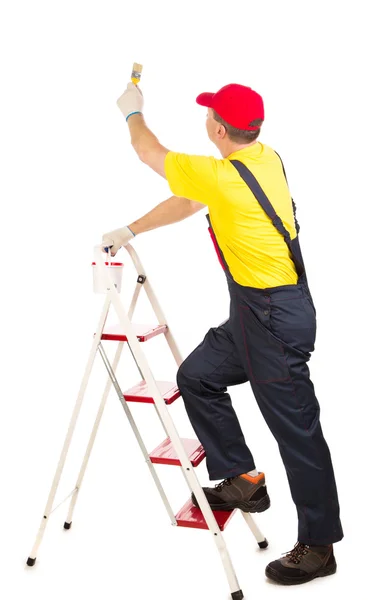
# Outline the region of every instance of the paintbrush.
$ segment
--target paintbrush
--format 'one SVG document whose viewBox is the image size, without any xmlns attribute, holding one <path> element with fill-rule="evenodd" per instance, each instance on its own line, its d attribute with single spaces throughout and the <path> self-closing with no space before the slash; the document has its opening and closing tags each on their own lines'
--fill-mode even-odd
<svg viewBox="0 0 377 600">
<path fill-rule="evenodd" d="M 141 74 L 143 66 L 141 64 L 135 63 L 133 64 L 133 68 L 131 76 L 131 80 L 134 85 L 138 85 L 139 81 L 140 83 Z"/>
</svg>

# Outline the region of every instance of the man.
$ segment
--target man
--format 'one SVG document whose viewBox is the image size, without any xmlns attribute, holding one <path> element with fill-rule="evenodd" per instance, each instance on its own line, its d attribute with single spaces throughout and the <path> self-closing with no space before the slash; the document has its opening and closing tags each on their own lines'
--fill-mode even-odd
<svg viewBox="0 0 377 600">
<path fill-rule="evenodd" d="M 267 566 L 266 576 L 282 584 L 298 584 L 336 572 L 333 544 L 343 538 L 336 486 L 330 453 L 322 433 L 319 417 L 320 412 L 307 364 L 314 347 L 316 328 L 315 310 L 308 286 L 298 240 L 298 225 L 280 157 L 270 148 L 257 141 L 264 118 L 263 99 L 251 88 L 235 84 L 227 85 L 214 94 L 205 93 L 198 96 L 197 102 L 208 108 L 206 127 L 209 137 L 224 158 L 193 156 L 171 152 L 162 146 L 146 125 L 143 116 L 143 97 L 137 86 L 130 84 L 117 103 L 128 123 L 132 144 L 140 159 L 167 180 L 175 195 L 129 226 L 104 234 L 103 245 L 111 247 L 113 256 L 136 235 L 151 229 L 179 221 L 208 206 L 210 231 L 220 261 L 225 271 L 231 300 L 229 320 L 217 327 L 210 329 L 203 341 L 188 357 L 178 369 L 177 381 L 192 425 L 206 452 L 210 480 L 224 480 L 213 488 L 203 488 L 212 509 L 230 510 L 237 507 L 250 512 L 262 512 L 270 506 L 264 474 L 257 471 L 227 391 L 227 387 L 249 381 L 260 409 L 278 444 L 298 514 L 298 540 L 293 550 Z"/>
</svg>

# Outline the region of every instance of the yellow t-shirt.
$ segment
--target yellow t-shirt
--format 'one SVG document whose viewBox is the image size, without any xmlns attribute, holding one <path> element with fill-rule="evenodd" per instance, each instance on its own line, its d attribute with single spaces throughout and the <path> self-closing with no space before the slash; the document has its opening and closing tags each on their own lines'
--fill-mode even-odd
<svg viewBox="0 0 377 600">
<path fill-rule="evenodd" d="M 279 157 L 271 148 L 257 141 L 256 144 L 235 152 L 225 159 L 168 152 L 165 161 L 165 171 L 168 183 L 174 195 L 187 198 L 208 205 L 212 227 L 231 274 L 236 282 L 245 286 L 264 288 L 297 283 L 298 276 L 288 248 L 282 235 L 277 231 L 249 188 L 229 160 L 236 159 L 244 163 L 256 178 L 293 239 L 298 235 L 295 228 L 291 198 Z"/>
</svg>

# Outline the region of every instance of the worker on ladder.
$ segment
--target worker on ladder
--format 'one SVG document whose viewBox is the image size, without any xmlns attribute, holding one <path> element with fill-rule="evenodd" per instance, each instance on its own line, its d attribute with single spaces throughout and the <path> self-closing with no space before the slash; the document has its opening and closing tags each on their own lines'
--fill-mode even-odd
<svg viewBox="0 0 377 600">
<path fill-rule="evenodd" d="M 220 152 L 222 159 L 171 152 L 161 144 L 145 123 L 143 113 L 143 97 L 137 85 L 130 83 L 117 103 L 128 123 L 132 144 L 140 159 L 167 180 L 174 195 L 137 221 L 103 236 L 103 245 L 110 247 L 113 256 L 137 234 L 181 220 L 208 206 L 209 229 L 220 261 L 225 272 L 231 298 L 229 319 L 218 327 L 210 329 L 202 342 L 179 367 L 177 381 L 191 423 L 206 452 L 210 480 L 224 480 L 213 488 L 203 488 L 212 510 L 227 510 L 239 508 L 246 512 L 262 512 L 270 506 L 264 474 L 257 470 L 226 388 L 249 381 L 259 407 L 279 446 L 298 516 L 298 538 L 293 550 L 266 566 L 266 576 L 282 584 L 302 583 L 336 572 L 333 544 L 343 538 L 336 485 L 330 453 L 321 429 L 320 410 L 307 365 L 314 346 L 316 331 L 315 309 L 308 285 L 298 238 L 299 229 L 282 162 L 278 154 L 257 140 L 265 117 L 262 97 L 250 88 L 236 84 L 227 85 L 215 93 L 199 94 L 197 103 L 208 108 L 206 125 L 209 138 Z"/>
</svg>

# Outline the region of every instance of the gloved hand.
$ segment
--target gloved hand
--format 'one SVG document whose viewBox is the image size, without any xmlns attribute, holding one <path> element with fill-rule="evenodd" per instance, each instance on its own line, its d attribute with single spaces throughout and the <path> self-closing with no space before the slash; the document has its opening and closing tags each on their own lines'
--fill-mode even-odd
<svg viewBox="0 0 377 600">
<path fill-rule="evenodd" d="M 129 116 L 133 113 L 139 112 L 142 113 L 143 109 L 144 102 L 142 94 L 139 88 L 131 82 L 127 84 L 127 88 L 122 95 L 118 98 L 117 103 L 119 108 L 127 120 Z"/>
<path fill-rule="evenodd" d="M 107 233 L 103 235 L 102 242 L 103 248 L 107 247 L 107 248 L 111 247 L 111 256 L 114 257 L 120 248 L 122 246 L 126 246 L 129 242 L 129 241 L 135 237 L 135 234 L 127 227 L 120 228 Z"/>
</svg>

